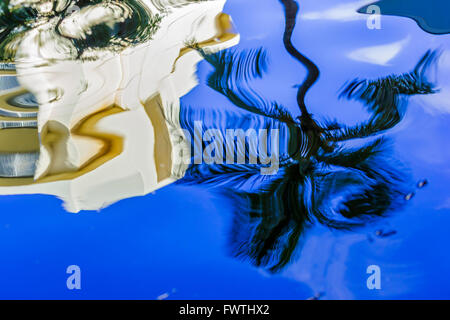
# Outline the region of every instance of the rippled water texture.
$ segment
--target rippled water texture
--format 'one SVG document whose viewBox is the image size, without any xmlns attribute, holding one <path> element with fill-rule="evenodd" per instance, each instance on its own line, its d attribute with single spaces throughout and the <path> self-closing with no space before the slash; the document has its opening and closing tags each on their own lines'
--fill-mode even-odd
<svg viewBox="0 0 450 320">
<path fill-rule="evenodd" d="M 0 298 L 48 298 L 291 299 L 373 299 L 450 298 L 447 249 L 450 200 L 448 192 L 450 150 L 447 146 L 450 105 L 450 30 L 447 1 L 223 0 L 32 1 L 12 0 L 0 3 L 0 199 L 3 210 L 0 219 Z M 82 267 L 84 287 L 77 296 L 65 289 L 65 269 L 73 263 Z M 381 270 L 381 288 L 371 290 L 367 281 L 372 265 Z"/>
</svg>

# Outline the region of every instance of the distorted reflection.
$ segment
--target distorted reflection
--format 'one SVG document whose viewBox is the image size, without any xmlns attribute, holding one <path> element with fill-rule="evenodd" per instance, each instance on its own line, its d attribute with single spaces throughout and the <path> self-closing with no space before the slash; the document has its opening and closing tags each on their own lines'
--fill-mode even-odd
<svg viewBox="0 0 450 320">
<path fill-rule="evenodd" d="M 56 195 L 63 200 L 68 211 L 97 210 L 124 198 L 147 194 L 182 177 L 187 166 L 174 151 L 187 142 L 179 128 L 179 99 L 196 85 L 195 68 L 202 57 L 185 45 L 190 41 L 215 51 L 234 45 L 240 38 L 232 29 L 230 17 L 221 12 L 225 1 L 195 1 L 191 0 L 169 1 L 137 1 L 37 1 L 2 1 L 2 26 L 0 52 L 2 64 L 1 77 L 1 114 L 2 132 L 2 169 L 0 181 L 2 194 L 44 193 Z"/>
<path fill-rule="evenodd" d="M 267 68 L 266 55 L 262 49 L 244 52 L 228 50 L 213 54 L 199 48 L 203 56 L 215 68 L 208 79 L 208 86 L 227 97 L 237 107 L 254 115 L 240 120 L 214 111 L 209 116 L 216 125 L 222 118 L 223 128 L 229 128 L 231 123 L 239 123 L 240 127 L 261 127 L 280 130 L 280 158 L 279 172 L 271 176 L 260 175 L 259 164 L 218 165 L 196 164 L 189 168 L 185 180 L 195 184 L 202 182 L 218 188 L 220 192 L 233 199 L 235 204 L 234 221 L 229 237 L 229 247 L 233 255 L 274 272 L 280 271 L 293 259 L 306 230 L 317 222 L 333 229 L 350 230 L 367 224 L 400 208 L 408 200 L 408 176 L 402 165 L 391 156 L 388 138 L 382 135 L 401 121 L 406 110 L 408 97 L 414 95 L 435 93 L 434 84 L 428 81 L 426 74 L 439 55 L 436 51 L 427 51 L 411 72 L 400 75 L 392 75 L 375 80 L 357 79 L 349 82 L 341 92 L 341 97 L 361 101 L 371 116 L 366 122 L 351 126 L 326 119 L 326 114 L 320 122 L 309 113 L 305 101 L 305 95 L 319 77 L 319 70 L 316 65 L 293 46 L 291 39 L 298 7 L 294 1 L 282 0 L 285 9 L 286 23 L 284 42 L 287 52 L 308 70 L 306 80 L 298 86 L 297 100 L 300 114 L 297 118 L 278 103 L 263 98 L 249 85 L 253 79 L 262 77 Z M 207 119 L 206 110 L 183 110 L 182 124 L 194 132 L 193 120 L 200 118 Z M 245 150 L 247 159 L 251 158 L 249 145 Z M 388 232 L 379 234 L 380 237 L 394 235 Z M 349 142 L 360 146 L 348 147 Z"/>
<path fill-rule="evenodd" d="M 297 98 L 299 116 L 295 116 L 278 102 L 268 100 L 251 87 L 254 79 L 263 79 L 269 66 L 265 49 L 241 51 L 229 48 L 237 44 L 240 36 L 233 31 L 230 17 L 222 13 L 225 0 L 197 1 L 192 0 L 62 1 L 11 0 L 2 2 L 0 46 L 1 63 L 0 76 L 0 177 L 0 194 L 51 194 L 63 199 L 67 211 L 98 210 L 121 199 L 147 194 L 181 178 L 180 184 L 205 184 L 232 200 L 235 210 L 228 245 L 233 255 L 274 272 L 281 270 L 293 259 L 306 230 L 317 222 L 334 229 L 347 230 L 362 226 L 401 207 L 408 197 L 408 177 L 403 168 L 389 153 L 389 140 L 383 134 L 402 120 L 409 96 L 435 93 L 435 85 L 427 80 L 426 73 L 439 56 L 435 51 L 427 51 L 411 72 L 372 80 L 359 78 L 348 82 L 341 93 L 341 98 L 361 101 L 370 115 L 367 121 L 353 126 L 312 116 L 305 102 L 306 94 L 319 78 L 319 68 L 293 45 L 291 39 L 299 7 L 294 0 L 280 0 L 285 10 L 285 30 L 283 41 L 286 50 L 307 72 L 306 79 L 299 79 Z M 208 86 L 224 96 L 246 115 L 218 109 L 180 106 L 180 98 L 196 86 L 195 67 L 203 58 L 214 68 L 207 81 Z M 242 145 L 233 144 L 231 151 L 223 140 L 229 129 L 277 130 L 278 135 L 267 137 L 264 157 L 255 142 L 249 139 Z M 195 147 L 211 151 L 213 157 L 231 152 L 232 161 L 197 161 Z M 203 133 L 214 128 L 212 144 L 195 140 L 197 128 Z M 380 231 L 377 237 L 388 237 L 395 233 Z M 270 167 L 276 169 L 268 174 L 261 173 Z"/>
</svg>

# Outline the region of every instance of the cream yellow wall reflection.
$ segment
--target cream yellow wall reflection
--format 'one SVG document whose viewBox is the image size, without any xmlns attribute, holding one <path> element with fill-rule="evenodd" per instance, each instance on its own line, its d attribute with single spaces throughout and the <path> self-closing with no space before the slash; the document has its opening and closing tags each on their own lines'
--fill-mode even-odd
<svg viewBox="0 0 450 320">
<path fill-rule="evenodd" d="M 180 97 L 187 93 L 197 84 L 195 75 L 196 65 L 202 58 L 196 51 L 187 49 L 186 44 L 193 41 L 214 51 L 236 45 L 240 37 L 232 31 L 230 17 L 222 13 L 225 0 L 203 1 L 136 1 L 110 1 L 103 3 L 96 1 L 75 10 L 69 8 L 74 2 L 55 1 L 67 13 L 62 18 L 56 14 L 43 13 L 32 28 L 21 35 L 14 48 L 15 56 L 13 63 L 3 63 L 0 73 L 0 122 L 3 128 L 0 132 L 1 165 L 0 194 L 51 194 L 63 199 L 67 211 L 97 210 L 124 198 L 147 194 L 182 177 L 187 167 L 189 155 L 179 153 L 188 142 L 179 129 Z M 135 43 L 123 35 L 123 30 L 131 32 L 130 26 L 120 26 L 137 11 L 153 19 L 151 34 L 146 41 Z M 98 31 L 98 26 L 120 31 L 106 43 L 101 38 L 89 37 Z M 36 10 L 49 10 L 41 2 Z M 32 1 L 22 1 L 36 7 Z M 96 40 L 103 41 L 99 46 Z"/>
</svg>

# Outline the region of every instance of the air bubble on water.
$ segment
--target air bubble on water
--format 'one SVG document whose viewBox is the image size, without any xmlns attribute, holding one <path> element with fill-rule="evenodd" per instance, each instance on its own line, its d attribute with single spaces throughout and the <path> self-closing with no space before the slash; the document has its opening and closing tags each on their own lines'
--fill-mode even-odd
<svg viewBox="0 0 450 320">
<path fill-rule="evenodd" d="M 405 200 L 408 201 L 412 199 L 414 197 L 415 193 L 413 192 L 410 193 L 405 196 Z"/>
<path fill-rule="evenodd" d="M 428 180 L 426 179 L 419 181 L 417 185 L 418 188 L 422 188 L 426 186 L 428 184 Z"/>
</svg>

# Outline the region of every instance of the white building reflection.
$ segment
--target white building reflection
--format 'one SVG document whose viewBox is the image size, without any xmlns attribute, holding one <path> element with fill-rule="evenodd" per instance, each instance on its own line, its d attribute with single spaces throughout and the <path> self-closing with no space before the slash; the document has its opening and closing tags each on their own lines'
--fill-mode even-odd
<svg viewBox="0 0 450 320">
<path fill-rule="evenodd" d="M 196 67 L 202 58 L 196 51 L 188 48 L 188 43 L 194 42 L 213 51 L 229 47 L 238 43 L 239 35 L 233 32 L 230 17 L 222 12 L 225 0 L 199 2 L 183 1 L 151 1 L 139 2 L 151 16 L 160 16 L 161 20 L 150 40 L 119 50 L 89 48 L 80 56 L 74 57 L 70 37 L 84 39 L 82 34 L 74 31 L 77 26 L 88 34 L 95 25 L 95 19 L 111 28 L 123 21 L 114 19 L 114 9 L 102 4 L 91 10 L 87 7 L 75 11 L 64 19 L 68 22 L 55 24 L 50 18 L 24 34 L 18 46 L 15 61 L 1 64 L 0 77 L 0 176 L 0 194 L 50 194 L 61 198 L 67 211 L 97 210 L 125 198 L 144 195 L 173 182 L 183 176 L 189 162 L 179 160 L 190 156 L 179 152 L 188 142 L 179 129 L 180 98 L 197 85 L 195 74 Z"/>
</svg>

